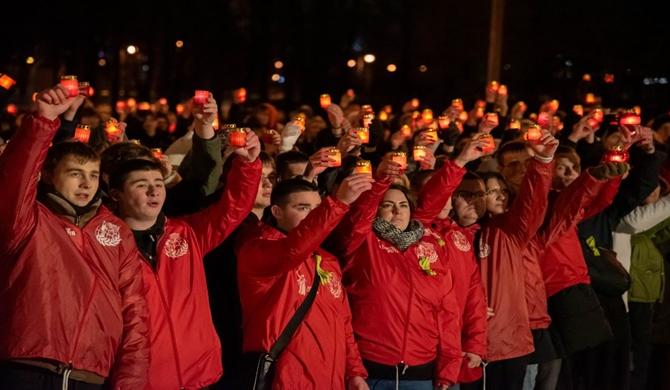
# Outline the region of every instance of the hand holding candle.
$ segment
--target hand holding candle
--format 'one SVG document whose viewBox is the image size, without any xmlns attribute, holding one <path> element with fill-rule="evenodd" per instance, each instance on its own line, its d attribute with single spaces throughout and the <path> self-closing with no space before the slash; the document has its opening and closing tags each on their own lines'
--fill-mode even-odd
<svg viewBox="0 0 670 390">
<path fill-rule="evenodd" d="M 68 92 L 61 84 L 54 87 L 40 92 L 36 100 L 37 108 L 37 114 L 49 120 L 54 120 L 69 109 L 75 99 L 69 98 L 68 96 Z"/>
<path fill-rule="evenodd" d="M 406 155 L 402 152 L 393 152 L 388 154 L 380 163 L 377 168 L 374 174 L 375 179 L 379 181 L 386 182 L 392 182 L 396 178 L 402 175 L 407 166 Z M 399 162 L 397 157 L 401 156 L 394 153 L 401 153 L 404 158 L 404 165 Z"/>
<path fill-rule="evenodd" d="M 67 91 L 68 97 L 76 97 L 79 93 L 79 83 L 76 76 L 72 75 L 67 75 L 61 77 L 60 85 Z"/>
<path fill-rule="evenodd" d="M 487 113 L 479 124 L 479 132 L 489 133 L 499 125 L 499 121 L 497 113 Z"/>
<path fill-rule="evenodd" d="M 336 191 L 335 198 L 348 205 L 354 202 L 362 193 L 371 189 L 372 187 L 373 180 L 370 167 L 370 173 L 361 173 L 361 174 L 354 172 L 354 174 L 349 176 L 344 179 Z"/>
<path fill-rule="evenodd" d="M 196 90 L 194 94 L 193 100 L 193 104 L 197 106 L 202 106 L 206 104 L 211 95 L 209 91 L 203 90 Z"/>
<path fill-rule="evenodd" d="M 536 157 L 543 160 L 553 159 L 554 154 L 559 145 L 558 139 L 554 138 L 548 130 L 543 130 L 542 133 L 541 138 L 539 142 L 534 142 L 529 144 L 530 148 L 534 151 Z"/>
<path fill-rule="evenodd" d="M 251 162 L 255 161 L 260 153 L 261 149 L 261 144 L 259 139 L 255 132 L 248 128 L 235 128 L 230 131 L 230 134 L 236 133 L 234 142 L 239 145 L 243 142 L 238 138 L 243 135 L 245 136 L 244 141 L 244 146 L 234 147 L 233 152 L 239 156 L 247 158 L 247 160 Z"/>
<path fill-rule="evenodd" d="M 408 164 L 407 160 L 407 156 L 405 152 L 401 151 L 396 151 L 398 152 L 391 152 L 390 155 L 390 160 L 397 164 L 401 168 L 399 169 L 403 170 L 407 169 Z"/>
<path fill-rule="evenodd" d="M 528 128 L 526 133 L 524 135 L 524 140 L 531 143 L 539 143 L 543 135 L 542 133 L 542 129 L 539 125 L 535 124 L 531 124 Z"/>
<path fill-rule="evenodd" d="M 368 144 L 370 139 L 369 130 L 367 127 L 360 127 L 352 130 L 357 137 L 361 139 L 361 144 Z"/>
</svg>

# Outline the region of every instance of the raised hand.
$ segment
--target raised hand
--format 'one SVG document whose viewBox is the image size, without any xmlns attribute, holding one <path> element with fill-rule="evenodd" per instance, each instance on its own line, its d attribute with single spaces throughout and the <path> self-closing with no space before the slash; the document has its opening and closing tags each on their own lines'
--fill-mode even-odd
<svg viewBox="0 0 670 390">
<path fill-rule="evenodd" d="M 389 157 L 385 157 L 380 163 L 375 172 L 375 179 L 379 181 L 390 182 L 394 179 L 400 176 L 403 172 L 403 167 L 399 163 L 392 161 Z"/>
<path fill-rule="evenodd" d="M 599 180 L 609 180 L 617 177 L 622 176 L 629 170 L 629 166 L 627 163 L 617 162 L 610 162 L 608 163 L 604 163 L 589 169 L 589 174 L 595 178 Z"/>
<path fill-rule="evenodd" d="M 213 127 L 213 124 L 218 114 L 218 105 L 212 94 L 210 93 L 206 103 L 202 106 L 196 105 L 194 106 L 193 113 L 195 121 L 194 131 L 200 138 L 207 139 L 211 139 L 215 135 Z"/>
<path fill-rule="evenodd" d="M 477 134 L 465 144 L 464 148 L 454 161 L 458 166 L 463 167 L 468 163 L 482 157 L 486 154 L 484 150 L 487 144 L 487 142 L 480 138 Z"/>
<path fill-rule="evenodd" d="M 261 149 L 260 141 L 256 133 L 252 131 L 248 131 L 246 134 L 246 145 L 243 147 L 233 149 L 233 153 L 246 158 L 251 162 L 255 161 L 260 153 Z"/>
<path fill-rule="evenodd" d="M 354 174 L 345 178 L 338 188 L 335 196 L 340 201 L 348 205 L 352 203 L 364 192 L 371 189 L 373 180 L 372 175 L 362 173 L 360 174 Z"/>
<path fill-rule="evenodd" d="M 49 120 L 54 120 L 69 109 L 77 97 L 69 98 L 68 95 L 68 91 L 60 85 L 56 86 L 40 92 L 36 100 L 37 106 L 37 114 Z"/>
<path fill-rule="evenodd" d="M 535 143 L 529 143 L 530 148 L 535 152 L 535 155 L 542 159 L 546 159 L 548 160 L 552 159 L 559 145 L 559 141 L 554 137 L 551 134 L 548 130 L 542 130 L 542 137 L 539 142 Z"/>
<path fill-rule="evenodd" d="M 324 147 L 319 150 L 311 156 L 310 155 L 309 161 L 304 178 L 309 181 L 313 181 L 315 177 L 316 177 L 328 168 L 335 161 L 330 158 L 330 152 L 329 154 L 330 147 Z"/>
</svg>

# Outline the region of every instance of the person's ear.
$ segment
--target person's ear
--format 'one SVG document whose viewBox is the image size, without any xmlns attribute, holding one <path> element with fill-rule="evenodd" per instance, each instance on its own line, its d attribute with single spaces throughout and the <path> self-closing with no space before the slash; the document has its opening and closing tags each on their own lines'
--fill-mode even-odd
<svg viewBox="0 0 670 390">
<path fill-rule="evenodd" d="M 278 221 L 283 217 L 283 212 L 282 208 L 277 205 L 272 205 L 270 209 L 271 212 L 273 217 Z"/>
</svg>

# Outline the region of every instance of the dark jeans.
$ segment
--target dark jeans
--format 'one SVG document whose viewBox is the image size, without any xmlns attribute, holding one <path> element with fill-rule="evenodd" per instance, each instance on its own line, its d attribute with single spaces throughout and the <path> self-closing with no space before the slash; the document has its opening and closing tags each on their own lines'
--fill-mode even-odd
<svg viewBox="0 0 670 390">
<path fill-rule="evenodd" d="M 0 363 L 0 389 L 15 390 L 61 390 L 63 383 L 62 376 L 45 369 L 22 364 L 7 362 L 9 363 Z M 100 390 L 104 387 L 100 385 L 86 383 L 73 380 L 69 380 L 68 385 L 68 389 L 73 390 Z"/>
<path fill-rule="evenodd" d="M 529 363 L 530 355 L 526 355 L 520 357 L 504 360 L 492 362 L 487 365 L 486 369 L 486 390 L 522 390 L 526 371 L 526 367 Z"/>
<path fill-rule="evenodd" d="M 653 311 L 653 303 L 649 303 L 629 302 L 629 317 L 631 329 L 632 341 L 632 359 L 633 365 L 631 375 L 631 390 L 645 390 L 647 382 L 651 352 L 651 335 Z"/>
<path fill-rule="evenodd" d="M 670 345 L 666 344 L 653 344 L 652 348 L 649 371 L 648 385 L 647 389 L 670 389 Z"/>
</svg>

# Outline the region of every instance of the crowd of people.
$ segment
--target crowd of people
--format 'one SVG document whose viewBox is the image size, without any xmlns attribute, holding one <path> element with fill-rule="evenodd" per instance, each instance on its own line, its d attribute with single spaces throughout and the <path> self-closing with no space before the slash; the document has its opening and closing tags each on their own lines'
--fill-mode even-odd
<svg viewBox="0 0 670 390">
<path fill-rule="evenodd" d="M 649 118 L 639 107 L 611 107 L 597 99 L 581 105 L 550 99 L 532 110 L 523 100 L 508 104 L 508 87 L 492 80 L 473 103 L 447 96 L 445 106 L 433 111 L 414 97 L 401 107 L 365 105 L 350 89 L 338 100 L 325 93 L 315 103 L 284 112 L 267 102 L 249 102 L 245 89 L 234 90 L 232 104 L 222 109 L 211 91 L 197 90 L 192 98 L 172 105 L 165 99 L 139 104 L 132 98 L 98 106 L 67 76 L 58 85 L 35 94 L 32 103 L 1 124 L 0 166 L 0 389 L 349 389 L 353 390 L 506 389 L 670 389 L 670 300 L 664 268 L 670 260 L 669 113 Z"/>
</svg>

